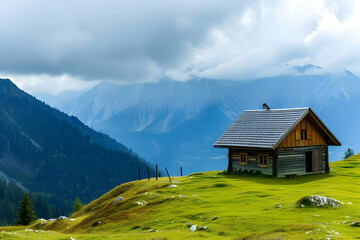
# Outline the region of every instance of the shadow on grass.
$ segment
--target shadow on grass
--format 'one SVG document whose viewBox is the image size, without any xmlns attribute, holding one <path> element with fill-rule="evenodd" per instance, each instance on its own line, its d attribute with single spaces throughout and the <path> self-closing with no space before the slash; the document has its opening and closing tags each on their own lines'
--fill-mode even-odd
<svg viewBox="0 0 360 240">
<path fill-rule="evenodd" d="M 225 178 L 234 179 L 238 179 L 240 180 L 258 183 L 271 185 L 275 184 L 280 185 L 294 185 L 303 184 L 316 181 L 328 179 L 333 177 L 334 176 L 330 173 L 320 173 L 304 175 L 297 176 L 296 178 L 276 177 L 266 175 L 262 174 L 253 173 L 245 173 L 241 174 L 233 173 L 222 172 L 218 174 L 221 175 L 225 177 Z"/>
</svg>

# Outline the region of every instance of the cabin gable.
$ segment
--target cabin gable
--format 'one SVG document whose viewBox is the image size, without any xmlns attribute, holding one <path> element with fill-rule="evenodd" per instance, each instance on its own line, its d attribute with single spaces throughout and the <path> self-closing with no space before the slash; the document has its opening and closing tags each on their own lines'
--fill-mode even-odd
<svg viewBox="0 0 360 240">
<path fill-rule="evenodd" d="M 322 132 L 316 125 L 312 119 L 308 114 L 290 133 L 286 136 L 278 146 L 279 148 L 290 147 L 296 147 L 319 146 L 323 146 L 327 145 L 326 140 L 326 139 L 322 133 Z"/>
</svg>

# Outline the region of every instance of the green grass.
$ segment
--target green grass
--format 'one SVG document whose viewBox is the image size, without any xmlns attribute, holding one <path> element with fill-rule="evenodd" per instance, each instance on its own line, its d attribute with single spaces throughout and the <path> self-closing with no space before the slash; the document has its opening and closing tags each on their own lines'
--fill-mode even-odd
<svg viewBox="0 0 360 240">
<path fill-rule="evenodd" d="M 72 238 L 79 239 L 258 239 L 341 239 L 360 239 L 360 227 L 354 227 L 350 226 L 353 221 L 360 220 L 360 154 L 345 160 L 331 163 L 331 173 L 300 176 L 294 179 L 278 178 L 250 175 L 239 176 L 222 172 L 212 172 L 198 173 L 183 177 L 178 177 L 173 179 L 178 187 L 169 189 L 170 184 L 167 178 L 154 179 L 131 182 L 119 186 L 86 206 L 71 217 L 76 221 L 62 220 L 42 226 L 37 223 L 25 228 L 38 229 L 39 233 L 24 231 L 25 227 L 6 227 L 0 228 L 0 239 L 68 239 Z M 338 208 L 299 207 L 298 200 L 310 195 L 318 195 L 332 197 L 345 203 Z M 207 226 L 208 230 L 190 232 L 187 223 L 195 224 L 199 226 Z M 115 204 L 111 204 L 119 196 L 125 198 Z M 95 221 L 101 221 L 97 227 L 91 227 Z M 146 201 L 145 205 L 137 205 L 136 202 Z"/>
</svg>

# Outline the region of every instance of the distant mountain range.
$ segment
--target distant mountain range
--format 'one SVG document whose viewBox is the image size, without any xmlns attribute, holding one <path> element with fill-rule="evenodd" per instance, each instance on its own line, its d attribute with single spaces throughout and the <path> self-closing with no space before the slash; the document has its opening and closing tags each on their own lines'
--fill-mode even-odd
<svg viewBox="0 0 360 240">
<path fill-rule="evenodd" d="M 75 117 L 71 117 L 49 106 L 30 95 L 19 89 L 8 79 L 0 79 L 0 181 L 14 184 L 23 190 L 42 195 L 49 201 L 65 211 L 69 211 L 75 198 L 79 197 L 83 202 L 88 202 L 101 195 L 118 184 L 138 179 L 138 167 L 146 171 L 147 162 L 139 157 L 128 148 L 106 135 L 95 131 L 82 123 Z M 154 172 L 150 166 L 152 176 Z"/>
<path fill-rule="evenodd" d="M 103 82 L 87 92 L 69 92 L 54 96 L 38 95 L 41 99 L 67 113 L 76 116 L 82 121 L 95 129 L 105 133 L 135 150 L 139 154 L 154 163 L 158 163 L 162 166 L 168 166 L 174 174 L 179 174 L 178 167 L 183 166 L 185 173 L 200 171 L 226 169 L 226 151 L 221 149 L 213 149 L 212 145 L 221 134 L 236 118 L 244 109 L 259 109 L 265 101 L 271 108 L 284 108 L 310 106 L 341 141 L 344 146 L 330 148 L 330 160 L 337 160 L 342 159 L 345 148 L 350 147 L 356 151 L 360 151 L 360 142 L 355 133 L 360 131 L 359 117 L 360 89 L 360 78 L 348 71 L 338 74 L 330 74 L 325 72 L 319 67 L 311 65 L 294 67 L 294 73 L 290 76 L 282 76 L 246 81 L 239 81 L 196 79 L 183 82 L 164 80 L 154 83 L 119 84 Z"/>
</svg>

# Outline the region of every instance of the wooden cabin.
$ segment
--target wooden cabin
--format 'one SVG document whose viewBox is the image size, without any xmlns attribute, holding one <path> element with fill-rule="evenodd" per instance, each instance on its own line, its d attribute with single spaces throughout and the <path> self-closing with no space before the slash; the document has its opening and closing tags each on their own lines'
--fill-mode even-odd
<svg viewBox="0 0 360 240">
<path fill-rule="evenodd" d="M 220 137 L 215 143 L 213 147 L 220 148 L 228 148 L 228 171 L 259 171 L 267 175 L 280 176 L 287 176 L 300 175 L 312 173 L 318 173 L 329 172 L 328 145 L 341 146 L 340 142 L 313 111 L 309 107 L 303 108 L 281 109 L 270 109 L 265 103 L 262 110 L 250 110 L 244 111 L 224 133 Z"/>
</svg>

